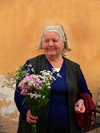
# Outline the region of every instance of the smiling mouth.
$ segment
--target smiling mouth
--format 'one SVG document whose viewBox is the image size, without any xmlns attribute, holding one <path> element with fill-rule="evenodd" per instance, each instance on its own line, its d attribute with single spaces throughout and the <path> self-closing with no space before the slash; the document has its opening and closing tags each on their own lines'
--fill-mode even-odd
<svg viewBox="0 0 100 133">
<path fill-rule="evenodd" d="M 51 49 L 47 49 L 50 51 L 55 50 L 54 48 L 49 48 Z"/>
</svg>

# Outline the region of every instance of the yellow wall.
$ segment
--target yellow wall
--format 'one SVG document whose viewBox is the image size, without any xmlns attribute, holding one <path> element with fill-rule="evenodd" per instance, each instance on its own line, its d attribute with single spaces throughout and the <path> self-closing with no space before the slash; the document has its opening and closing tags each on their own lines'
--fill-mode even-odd
<svg viewBox="0 0 100 133">
<path fill-rule="evenodd" d="M 5 75 L 9 72 L 15 71 L 18 66 L 24 64 L 26 60 L 35 56 L 43 52 L 42 50 L 38 50 L 37 46 L 38 46 L 39 41 L 44 27 L 48 25 L 59 24 L 63 26 L 66 32 L 67 36 L 72 48 L 72 50 L 68 58 L 80 64 L 85 77 L 89 88 L 93 94 L 93 99 L 96 104 L 98 92 L 100 88 L 100 36 L 100 0 L 0 0 L 0 69 L 1 76 Z M 0 124 L 1 125 L 6 125 L 2 129 L 2 131 L 10 132 L 15 132 L 11 130 L 9 131 L 6 127 L 9 121 L 13 124 L 13 129 L 16 129 L 15 123 L 18 121 L 13 119 L 9 120 L 5 117 L 9 115 L 9 114 L 3 114 L 1 109 L 0 114 L 3 121 Z M 0 110 L 5 104 L 10 104 L 10 97 L 9 102 L 4 99 L 6 99 L 4 95 L 2 95 L 2 107 L 0 104 Z M 14 118 L 16 114 L 16 109 L 14 112 L 10 112 L 10 115 L 9 117 Z M 4 91 L 6 92 L 7 87 Z"/>
</svg>

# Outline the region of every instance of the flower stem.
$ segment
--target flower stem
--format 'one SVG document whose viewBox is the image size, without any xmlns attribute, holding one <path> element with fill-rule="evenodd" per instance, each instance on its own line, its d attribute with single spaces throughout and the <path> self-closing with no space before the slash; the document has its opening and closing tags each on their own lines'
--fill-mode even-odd
<svg viewBox="0 0 100 133">
<path fill-rule="evenodd" d="M 37 133 L 37 125 L 36 124 L 32 125 L 34 124 L 31 125 L 32 128 L 31 133 Z"/>
</svg>

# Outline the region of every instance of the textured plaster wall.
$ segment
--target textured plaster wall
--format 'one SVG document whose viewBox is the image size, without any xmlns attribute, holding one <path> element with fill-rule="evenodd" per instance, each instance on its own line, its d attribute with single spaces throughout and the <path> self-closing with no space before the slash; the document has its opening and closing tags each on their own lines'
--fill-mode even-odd
<svg viewBox="0 0 100 133">
<path fill-rule="evenodd" d="M 6 86 L 4 82 L 5 80 L 7 84 L 8 80 L 7 80 L 6 76 L 4 76 L 0 74 L 0 133 L 3 133 L 3 131 L 6 133 L 6 132 L 9 133 L 7 132 L 11 133 L 15 133 L 17 128 L 18 119 L 19 113 L 16 109 L 16 108 L 13 98 L 14 100 L 14 89 L 7 85 Z M 15 87 L 15 84 L 12 86 Z"/>
<path fill-rule="evenodd" d="M 7 74 L 7 72 L 11 72 L 15 71 L 18 66 L 24 64 L 26 60 L 35 56 L 43 52 L 37 48 L 44 26 L 55 24 L 61 24 L 64 28 L 66 32 L 67 36 L 72 48 L 72 50 L 68 58 L 79 63 L 85 76 L 87 83 L 89 88 L 93 94 L 93 99 L 96 104 L 98 92 L 100 89 L 100 32 L 100 0 L 81 0 L 83 1 L 77 0 L 8 0 L 0 0 L 0 74 L 1 72 L 0 79 L 0 131 L 2 132 L 15 133 L 17 128 L 18 116 L 18 112 L 13 101 L 14 91 L 13 89 L 2 85 L 2 82 Z"/>
</svg>

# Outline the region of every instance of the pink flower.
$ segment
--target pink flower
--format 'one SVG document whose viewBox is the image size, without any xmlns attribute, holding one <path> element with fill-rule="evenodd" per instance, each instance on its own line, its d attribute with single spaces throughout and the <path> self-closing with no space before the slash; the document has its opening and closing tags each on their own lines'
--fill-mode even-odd
<svg viewBox="0 0 100 133">
<path fill-rule="evenodd" d="M 26 75 L 25 79 L 24 77 L 23 79 L 19 84 L 18 86 L 21 90 L 21 94 L 27 96 L 27 93 L 30 93 L 31 91 L 30 87 L 33 85 L 35 87 L 37 88 L 35 89 L 41 89 L 41 86 L 42 84 L 39 78 L 35 75 L 28 75 L 30 76 Z"/>
<path fill-rule="evenodd" d="M 22 89 L 21 94 L 22 95 L 27 96 L 28 90 L 26 89 Z"/>
<path fill-rule="evenodd" d="M 20 90 L 25 89 L 29 88 L 28 87 L 28 84 L 24 83 L 22 83 L 20 82 L 18 86 L 22 89 Z"/>
<path fill-rule="evenodd" d="M 32 76 L 30 75 L 29 77 L 27 74 L 25 78 L 28 83 L 32 80 Z"/>
</svg>

